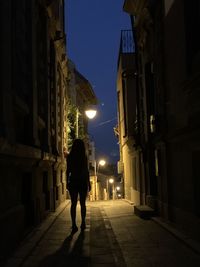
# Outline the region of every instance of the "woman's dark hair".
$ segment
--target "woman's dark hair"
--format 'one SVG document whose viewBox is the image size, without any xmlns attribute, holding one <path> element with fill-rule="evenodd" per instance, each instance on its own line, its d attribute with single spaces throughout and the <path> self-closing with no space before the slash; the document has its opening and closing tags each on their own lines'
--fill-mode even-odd
<svg viewBox="0 0 200 267">
<path fill-rule="evenodd" d="M 74 156 L 78 161 L 78 159 L 83 160 L 85 158 L 86 154 L 85 145 L 83 140 L 79 139 L 75 139 L 72 145 L 71 151 L 70 154 L 73 158 Z"/>
</svg>

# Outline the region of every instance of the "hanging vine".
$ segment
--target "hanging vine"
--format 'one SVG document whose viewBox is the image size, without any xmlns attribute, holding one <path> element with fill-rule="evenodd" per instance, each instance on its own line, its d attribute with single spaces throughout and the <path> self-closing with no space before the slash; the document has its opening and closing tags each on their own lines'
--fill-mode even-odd
<svg viewBox="0 0 200 267">
<path fill-rule="evenodd" d="M 68 103 L 67 121 L 67 125 L 68 141 L 68 149 L 70 150 L 74 139 L 76 138 L 76 121 L 77 107 L 73 104 L 69 102 Z"/>
<path fill-rule="evenodd" d="M 77 118 L 77 112 L 79 112 L 78 109 L 76 105 L 75 105 L 70 102 L 68 102 L 67 122 L 68 143 L 68 148 L 70 151 L 73 142 L 76 137 L 77 139 L 77 137 L 84 140 L 86 137 L 86 132 L 84 124 L 82 115 L 79 113 L 78 116 L 78 121 Z M 78 132 L 78 137 L 77 135 Z M 78 130 L 77 128 L 78 126 Z"/>
</svg>

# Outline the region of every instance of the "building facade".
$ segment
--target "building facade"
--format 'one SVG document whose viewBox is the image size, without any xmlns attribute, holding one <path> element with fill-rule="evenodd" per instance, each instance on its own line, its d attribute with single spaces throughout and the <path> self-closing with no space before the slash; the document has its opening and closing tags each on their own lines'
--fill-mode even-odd
<svg viewBox="0 0 200 267">
<path fill-rule="evenodd" d="M 199 80 L 200 74 L 200 39 L 197 31 L 200 22 L 199 1 L 149 1 L 125 0 L 124 9 L 130 16 L 132 23 L 132 29 L 135 39 L 135 66 L 136 70 L 135 87 L 137 94 L 136 101 L 137 113 L 138 143 L 142 156 L 142 166 L 143 176 L 139 175 L 143 190 L 144 202 L 155 209 L 159 215 L 176 226 L 179 230 L 184 231 L 191 237 L 199 241 L 199 226 L 200 220 L 199 215 L 200 189 L 198 169 L 200 140 L 200 127 L 198 118 L 200 113 L 200 85 Z"/>
<path fill-rule="evenodd" d="M 13 1 L 7 0 L 0 3 L 1 56 L 0 105 L 0 173 L 0 226 L 1 238 L 0 245 L 2 258 L 12 250 L 25 234 L 42 221 L 50 211 L 54 211 L 66 197 L 65 173 L 66 165 L 62 147 L 67 146 L 67 138 L 65 114 L 66 110 L 66 101 L 65 96 L 67 76 L 67 61 L 65 49 L 64 14 L 64 1 L 44 1 L 40 0 L 24 1 Z"/>
<path fill-rule="evenodd" d="M 131 30 L 123 30 L 121 33 L 121 39 L 119 56 L 118 65 L 117 86 L 118 114 L 118 130 L 117 132 L 119 140 L 120 150 L 120 160 L 118 164 L 118 169 L 119 173 L 123 173 L 124 197 L 132 201 L 136 205 L 141 203 L 142 194 L 139 194 L 143 191 L 140 184 L 139 178 L 141 179 L 141 168 L 140 164 L 141 160 L 140 150 L 138 149 L 137 116 L 137 102 L 136 79 L 136 66 L 135 49 L 134 44 L 133 35 Z"/>
</svg>

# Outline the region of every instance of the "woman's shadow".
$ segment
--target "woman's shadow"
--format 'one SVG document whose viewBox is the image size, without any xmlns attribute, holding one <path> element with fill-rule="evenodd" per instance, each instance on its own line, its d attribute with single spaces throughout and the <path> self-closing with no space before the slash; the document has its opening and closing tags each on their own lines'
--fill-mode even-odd
<svg viewBox="0 0 200 267">
<path fill-rule="evenodd" d="M 76 240 L 74 240 L 74 234 L 76 233 L 71 232 L 71 233 L 64 241 L 62 245 L 59 250 L 58 250 L 53 254 L 50 255 L 45 258 L 40 262 L 38 267 L 65 267 L 63 266 L 77 267 L 81 266 L 82 267 L 86 267 L 90 266 L 90 260 L 89 256 L 85 256 L 83 253 L 83 247 L 84 243 L 85 235 L 84 231 L 81 231 Z"/>
</svg>

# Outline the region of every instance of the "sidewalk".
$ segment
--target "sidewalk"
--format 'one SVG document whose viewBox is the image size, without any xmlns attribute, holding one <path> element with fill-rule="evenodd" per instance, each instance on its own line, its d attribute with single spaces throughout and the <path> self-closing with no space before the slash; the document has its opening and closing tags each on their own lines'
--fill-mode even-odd
<svg viewBox="0 0 200 267">
<path fill-rule="evenodd" d="M 156 222 L 152 220 L 144 220 L 138 217 L 133 214 L 133 206 L 122 200 L 116 200 L 114 201 L 107 201 L 87 202 L 87 229 L 83 232 L 79 231 L 71 236 L 71 226 L 69 209 L 70 207 L 69 202 L 64 203 L 57 212 L 48 217 L 48 219 L 25 240 L 12 257 L 8 261 L 5 267 L 47 267 L 75 266 L 110 267 L 114 266 L 121 267 L 179 267 L 177 266 L 186 267 L 200 267 L 200 255 L 176 238 L 168 231 L 167 231 Z M 80 227 L 80 208 L 78 205 L 77 214 L 77 223 Z"/>
<path fill-rule="evenodd" d="M 56 211 L 49 214 L 47 218 L 42 222 L 42 224 L 35 228 L 22 242 L 11 258 L 10 258 L 5 266 L 22 266 L 23 263 L 26 259 L 32 252 L 42 239 L 50 228 L 55 222 L 59 217 L 59 216 L 70 203 L 70 200 L 67 200 L 63 203 L 62 203 Z"/>
</svg>

